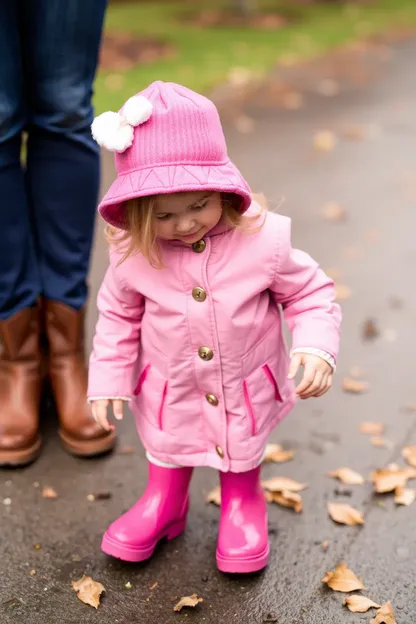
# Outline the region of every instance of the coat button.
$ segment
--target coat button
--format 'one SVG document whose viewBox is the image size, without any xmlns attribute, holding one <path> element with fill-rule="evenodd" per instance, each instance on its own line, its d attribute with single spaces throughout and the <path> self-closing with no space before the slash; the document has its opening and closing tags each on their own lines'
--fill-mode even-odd
<svg viewBox="0 0 416 624">
<path fill-rule="evenodd" d="M 206 292 L 203 288 L 197 287 L 192 290 L 192 295 L 195 301 L 201 302 L 205 301 L 207 297 L 207 293 Z"/>
<path fill-rule="evenodd" d="M 202 239 L 192 244 L 192 248 L 195 253 L 201 253 L 205 250 L 206 246 L 206 242 Z"/>
<path fill-rule="evenodd" d="M 203 360 L 208 361 L 212 359 L 213 357 L 213 351 L 209 348 L 204 346 L 199 348 L 198 353 L 199 357 Z"/>
<path fill-rule="evenodd" d="M 216 396 L 212 394 L 206 394 L 206 399 L 210 405 L 214 406 L 218 406 L 219 401 L 218 400 Z"/>
<path fill-rule="evenodd" d="M 223 449 L 219 446 L 217 444 L 216 448 L 216 451 L 218 455 L 220 458 L 224 458 L 224 453 Z"/>
</svg>

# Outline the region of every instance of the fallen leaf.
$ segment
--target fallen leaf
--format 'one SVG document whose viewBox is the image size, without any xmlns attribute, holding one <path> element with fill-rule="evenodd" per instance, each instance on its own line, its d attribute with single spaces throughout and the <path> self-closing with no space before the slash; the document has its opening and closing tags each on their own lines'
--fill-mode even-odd
<svg viewBox="0 0 416 624">
<path fill-rule="evenodd" d="M 130 581 L 125 584 L 125 588 L 130 589 L 132 588 L 132 585 Z"/>
<path fill-rule="evenodd" d="M 33 577 L 34 575 L 35 577 L 36 572 L 33 568 L 29 573 L 29 576 Z"/>
<path fill-rule="evenodd" d="M 203 598 L 198 598 L 197 594 L 191 594 L 193 595 L 181 598 L 179 602 L 175 605 L 173 610 L 177 612 L 181 611 L 183 607 L 194 607 L 198 605 L 196 604 L 203 602 Z"/>
<path fill-rule="evenodd" d="M 345 376 L 342 382 L 342 388 L 345 392 L 353 394 L 359 394 L 365 392 L 369 386 L 368 382 L 361 380 L 350 378 Z"/>
<path fill-rule="evenodd" d="M 344 599 L 343 604 L 345 606 L 347 606 L 350 611 L 356 613 L 363 613 L 367 612 L 371 608 L 380 608 L 380 605 L 379 605 L 368 598 L 363 596 L 357 595 L 352 595 L 354 596 L 349 596 Z"/>
<path fill-rule="evenodd" d="M 409 506 L 415 502 L 416 498 L 416 490 L 411 488 L 397 487 L 395 491 L 395 497 L 394 499 L 396 504 L 399 505 Z"/>
<path fill-rule="evenodd" d="M 367 341 L 376 339 L 380 334 L 380 332 L 376 324 L 375 320 L 370 318 L 365 321 L 363 325 L 362 334 L 363 339 Z"/>
<path fill-rule="evenodd" d="M 342 134 L 345 138 L 353 140 L 362 140 L 365 138 L 366 134 L 364 127 L 359 125 L 351 125 L 347 127 L 342 131 Z"/>
<path fill-rule="evenodd" d="M 390 467 L 373 472 L 370 476 L 377 493 L 387 493 L 399 488 L 403 488 L 406 486 L 409 479 L 416 478 L 416 470 L 412 468 L 407 468 L 401 469 L 396 466 L 390 466 Z"/>
<path fill-rule="evenodd" d="M 341 503 L 328 503 L 328 511 L 330 516 L 332 520 L 340 524 L 349 525 L 347 526 L 363 525 L 365 522 L 363 514 L 359 511 L 349 505 Z"/>
<path fill-rule="evenodd" d="M 134 454 L 136 450 L 136 448 L 132 446 L 123 446 L 122 448 L 121 446 L 118 452 L 119 454 L 126 455 Z"/>
<path fill-rule="evenodd" d="M 49 487 L 44 487 L 42 493 L 42 495 L 44 498 L 53 499 L 57 498 L 57 494 L 55 490 L 53 488 Z"/>
<path fill-rule="evenodd" d="M 376 617 L 370 620 L 370 624 L 396 624 L 396 622 L 392 606 L 390 602 L 388 602 L 380 608 L 377 612 Z"/>
<path fill-rule="evenodd" d="M 323 215 L 327 220 L 334 221 L 345 221 L 347 217 L 347 213 L 344 207 L 339 204 L 335 202 L 329 202 L 323 206 Z"/>
<path fill-rule="evenodd" d="M 221 491 L 219 485 L 209 492 L 209 493 L 206 498 L 206 503 L 211 503 L 220 506 L 221 502 Z"/>
<path fill-rule="evenodd" d="M 416 468 L 416 446 L 407 446 L 403 448 L 402 453 L 403 458 L 412 466 Z"/>
<path fill-rule="evenodd" d="M 157 580 L 150 588 L 150 591 L 152 591 L 157 588 L 158 584 Z"/>
<path fill-rule="evenodd" d="M 313 141 L 313 145 L 316 150 L 324 152 L 329 152 L 333 150 L 337 143 L 337 137 L 332 131 L 328 130 L 323 130 L 317 132 L 314 136 Z"/>
<path fill-rule="evenodd" d="M 293 492 L 299 492 L 307 488 L 307 484 L 301 483 L 286 477 L 274 477 L 268 480 L 262 482 L 263 488 L 271 492 L 282 492 L 286 491 Z"/>
<path fill-rule="evenodd" d="M 350 469 L 345 467 L 346 468 L 340 468 L 334 471 L 331 471 L 327 474 L 331 477 L 339 479 L 342 483 L 350 485 L 359 485 L 364 484 L 365 480 L 360 474 Z"/>
<path fill-rule="evenodd" d="M 359 428 L 360 433 L 367 434 L 374 436 L 381 436 L 385 429 L 384 423 L 378 422 L 365 421 L 360 423 Z"/>
<path fill-rule="evenodd" d="M 235 120 L 235 126 L 238 132 L 242 134 L 249 134 L 253 132 L 254 128 L 254 120 L 246 115 L 239 115 Z"/>
<path fill-rule="evenodd" d="M 338 268 L 334 268 L 330 267 L 332 268 L 326 268 L 324 271 L 328 277 L 329 277 L 334 281 L 339 280 L 341 277 L 341 272 Z"/>
<path fill-rule="evenodd" d="M 275 503 L 285 507 L 293 509 L 297 513 L 302 512 L 303 508 L 303 502 L 300 494 L 286 490 L 280 492 L 272 492 L 266 491 L 265 495 L 267 502 L 271 503 Z"/>
<path fill-rule="evenodd" d="M 91 577 L 83 575 L 81 579 L 72 582 L 72 587 L 77 593 L 78 598 L 83 602 L 97 609 L 100 603 L 100 596 L 105 590 L 104 586 L 100 583 L 93 580 Z"/>
<path fill-rule="evenodd" d="M 350 299 L 352 295 L 352 293 L 351 289 L 347 286 L 343 284 L 335 283 L 335 297 L 337 301 L 342 301 Z"/>
<path fill-rule="evenodd" d="M 329 542 L 328 540 L 324 540 L 326 541 L 322 542 L 321 547 L 324 553 L 325 552 L 328 550 L 329 546 Z"/>
<path fill-rule="evenodd" d="M 393 446 L 392 442 L 384 438 L 378 436 L 374 436 L 370 438 L 370 443 L 374 446 L 380 448 L 390 448 Z"/>
<path fill-rule="evenodd" d="M 336 566 L 334 571 L 327 572 L 321 582 L 328 584 L 326 585 L 335 591 L 346 592 L 356 591 L 366 589 L 362 583 L 362 579 L 358 579 L 353 571 L 348 568 L 345 562 L 343 562 Z"/>
<path fill-rule="evenodd" d="M 288 110 L 299 110 L 303 105 L 303 97 L 301 93 L 293 91 L 283 94 L 282 104 L 284 108 Z"/>
<path fill-rule="evenodd" d="M 283 463 L 291 460 L 294 456 L 294 450 L 285 450 L 278 444 L 267 444 L 265 451 L 264 462 Z"/>
</svg>

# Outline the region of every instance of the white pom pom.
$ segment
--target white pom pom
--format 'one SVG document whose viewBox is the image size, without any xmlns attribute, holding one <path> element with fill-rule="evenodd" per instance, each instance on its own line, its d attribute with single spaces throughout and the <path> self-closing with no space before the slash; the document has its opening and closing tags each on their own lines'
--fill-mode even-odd
<svg viewBox="0 0 416 624">
<path fill-rule="evenodd" d="M 130 98 L 123 106 L 122 114 L 126 119 L 130 125 L 135 126 L 139 125 L 147 121 L 151 117 L 153 109 L 152 103 L 146 98 L 144 96 L 138 95 Z"/>
<path fill-rule="evenodd" d="M 117 113 L 109 111 L 102 114 L 95 118 L 91 126 L 92 136 L 99 145 L 110 151 L 121 153 L 133 144 L 134 130 L 132 126 L 127 124 L 124 117 Z"/>
</svg>

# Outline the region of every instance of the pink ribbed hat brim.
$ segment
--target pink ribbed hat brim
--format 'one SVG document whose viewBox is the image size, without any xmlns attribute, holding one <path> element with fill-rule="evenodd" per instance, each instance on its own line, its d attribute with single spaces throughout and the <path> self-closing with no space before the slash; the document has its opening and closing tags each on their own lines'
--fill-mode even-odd
<svg viewBox="0 0 416 624">
<path fill-rule="evenodd" d="M 223 163 L 181 164 L 162 165 L 135 170 L 119 175 L 111 186 L 99 205 L 98 210 L 105 221 L 118 228 L 125 228 L 124 209 L 123 203 L 130 199 L 154 195 L 181 192 L 202 191 L 206 190 L 238 194 L 242 199 L 241 211 L 245 212 L 249 207 L 252 200 L 249 186 L 235 165 L 229 160 Z"/>
</svg>

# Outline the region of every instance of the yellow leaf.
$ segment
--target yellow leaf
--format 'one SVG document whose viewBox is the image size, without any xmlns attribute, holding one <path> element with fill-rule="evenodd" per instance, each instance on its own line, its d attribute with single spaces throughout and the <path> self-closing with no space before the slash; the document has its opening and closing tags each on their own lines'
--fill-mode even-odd
<svg viewBox="0 0 416 624">
<path fill-rule="evenodd" d="M 307 488 L 307 484 L 300 483 L 296 481 L 286 477 L 274 477 L 270 479 L 263 482 L 262 484 L 265 489 L 271 492 L 281 492 L 285 491 L 294 492 L 299 492 Z"/>
<path fill-rule="evenodd" d="M 342 483 L 350 485 L 359 485 L 364 484 L 365 480 L 360 474 L 346 467 L 340 468 L 334 471 L 331 471 L 327 474 L 331 477 L 338 478 Z"/>
<path fill-rule="evenodd" d="M 363 525 L 365 521 L 362 513 L 357 510 L 349 505 L 340 503 L 328 503 L 328 511 L 331 519 L 340 524 L 349 525 L 347 526 Z"/>
<path fill-rule="evenodd" d="M 83 602 L 97 609 L 100 603 L 100 596 L 105 590 L 104 586 L 100 583 L 95 581 L 90 577 L 84 575 L 81 579 L 72 582 L 72 587 L 77 593 L 78 598 Z"/>
<path fill-rule="evenodd" d="M 294 456 L 294 450 L 285 450 L 278 444 L 266 444 L 264 462 L 283 463 L 291 460 Z"/>
<path fill-rule="evenodd" d="M 380 608 L 380 606 L 368 598 L 363 596 L 353 595 L 354 596 L 349 596 L 345 598 L 343 602 L 344 606 L 347 606 L 350 611 L 356 613 L 363 613 L 367 612 L 371 608 Z"/>
<path fill-rule="evenodd" d="M 198 598 L 197 594 L 193 594 L 190 596 L 182 597 L 179 602 L 175 605 L 173 610 L 177 612 L 181 611 L 183 607 L 194 607 L 198 604 L 203 602 L 203 598 Z"/>
<path fill-rule="evenodd" d="M 347 213 L 344 207 L 339 204 L 335 202 L 329 202 L 323 206 L 323 215 L 327 220 L 334 221 L 346 221 Z"/>
<path fill-rule="evenodd" d="M 357 591 L 362 589 L 366 589 L 363 584 L 361 579 L 358 579 L 353 571 L 348 568 L 345 562 L 343 562 L 336 566 L 334 571 L 327 572 L 321 582 L 328 584 L 326 585 L 335 591 L 348 592 Z"/>
<path fill-rule="evenodd" d="M 337 141 L 337 137 L 332 131 L 326 130 L 321 130 L 323 131 L 318 131 L 315 135 L 313 139 L 313 145 L 316 150 L 324 152 L 329 152 L 333 150 L 336 145 Z"/>
<path fill-rule="evenodd" d="M 57 494 L 55 490 L 53 488 L 49 487 L 44 487 L 42 493 L 42 495 L 44 498 L 53 499 L 57 498 Z"/>
<path fill-rule="evenodd" d="M 410 506 L 416 499 L 416 490 L 411 488 L 398 487 L 395 491 L 395 503 L 398 505 Z"/>
<path fill-rule="evenodd" d="M 352 293 L 351 289 L 347 286 L 343 284 L 336 283 L 335 286 L 335 297 L 337 301 L 343 301 L 348 299 L 351 297 Z"/>
<path fill-rule="evenodd" d="M 359 426 L 359 430 L 361 433 L 368 434 L 374 436 L 381 436 L 383 433 L 385 428 L 383 423 L 379 422 L 369 422 L 361 422 Z"/>
<path fill-rule="evenodd" d="M 206 502 L 209 503 L 216 504 L 214 505 L 220 506 L 221 502 L 221 491 L 219 485 L 209 492 L 209 493 L 206 498 Z"/>
<path fill-rule="evenodd" d="M 368 382 L 356 379 L 348 378 L 350 377 L 345 377 L 342 382 L 342 389 L 346 392 L 354 394 L 359 394 L 365 392 L 369 386 Z"/>
<path fill-rule="evenodd" d="M 370 620 L 370 624 L 396 624 L 396 622 L 392 606 L 390 602 L 388 602 L 380 608 L 377 612 L 376 617 Z"/>
<path fill-rule="evenodd" d="M 281 492 L 266 492 L 266 498 L 267 502 L 279 504 L 279 505 L 293 509 L 296 513 L 300 513 L 303 509 L 303 502 L 301 496 L 297 493 L 286 490 Z"/>
<path fill-rule="evenodd" d="M 416 478 L 416 470 L 412 468 L 404 468 L 400 469 L 398 466 L 392 465 L 384 469 L 375 471 L 370 476 L 371 479 L 375 487 L 376 493 L 386 493 L 395 490 L 396 488 L 405 487 L 409 479 Z"/>
<path fill-rule="evenodd" d="M 416 446 L 407 446 L 403 448 L 402 453 L 403 458 L 412 466 L 416 468 Z"/>
</svg>

